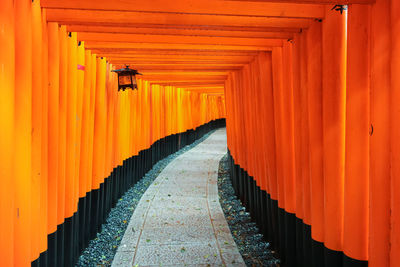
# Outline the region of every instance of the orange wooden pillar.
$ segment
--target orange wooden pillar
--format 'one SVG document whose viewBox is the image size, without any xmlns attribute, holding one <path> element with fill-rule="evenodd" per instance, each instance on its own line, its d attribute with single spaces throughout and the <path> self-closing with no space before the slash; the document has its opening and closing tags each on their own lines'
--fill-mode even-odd
<svg viewBox="0 0 400 267">
<path fill-rule="evenodd" d="M 370 78 L 370 7 L 366 5 L 349 5 L 348 31 L 347 74 L 346 101 L 346 143 L 344 197 L 344 225 L 343 240 L 344 264 L 352 262 L 348 257 L 358 260 L 368 261 L 368 212 L 369 170 L 369 140 L 370 118 L 369 114 Z"/>
<path fill-rule="evenodd" d="M 83 98 L 85 87 L 85 68 L 85 53 L 84 42 L 78 42 L 77 53 L 77 63 L 76 67 L 77 73 L 77 83 L 76 122 L 76 137 L 75 156 L 76 154 L 75 163 L 75 198 L 78 202 L 80 198 L 85 197 L 85 185 L 83 181 L 85 177 L 80 177 L 81 152 L 81 146 L 86 144 L 82 144 L 82 133 L 83 115 L 82 117 L 83 109 Z"/>
<path fill-rule="evenodd" d="M 48 71 L 48 39 L 47 16 L 46 10 L 42 9 L 41 17 L 42 31 L 42 116 L 41 149 L 41 192 L 46 192 L 48 189 L 48 82 L 49 78 Z M 47 241 L 47 237 L 49 233 L 47 228 L 48 224 L 48 194 L 42 193 L 40 200 L 40 231 L 42 234 L 44 239 L 41 245 L 41 251 L 45 251 L 48 247 Z"/>
<path fill-rule="evenodd" d="M 302 126 L 301 119 L 302 121 L 300 101 L 301 90 L 300 92 L 301 84 L 300 77 L 303 70 L 300 66 L 300 61 L 302 53 L 301 50 L 301 38 L 300 33 L 294 36 L 293 41 L 293 110 L 294 116 L 293 120 L 294 128 L 294 140 L 295 174 L 295 186 L 296 206 L 295 210 L 297 219 L 296 220 L 296 264 L 302 265 L 304 261 L 303 250 L 303 223 L 302 221 L 304 217 L 303 204 L 303 182 L 302 167 L 300 163 L 303 157 L 301 153 L 301 140 Z"/>
<path fill-rule="evenodd" d="M 80 150 L 79 181 L 79 197 L 81 198 L 86 196 L 87 192 L 89 192 L 88 187 L 89 180 L 91 180 L 91 174 L 89 174 L 89 147 L 90 121 L 91 87 L 91 73 L 92 69 L 91 66 L 92 60 L 91 62 L 92 55 L 90 50 L 86 50 L 84 55 L 85 59 L 83 83 L 82 113 L 81 144 Z"/>
<path fill-rule="evenodd" d="M 347 10 L 342 14 L 327 7 L 326 10 L 326 16 L 322 26 L 322 47 L 323 51 L 322 62 L 322 71 L 323 79 L 322 83 L 323 121 L 323 143 L 324 149 L 323 156 L 324 178 L 324 197 L 325 213 L 324 228 L 325 262 L 326 266 L 342 266 L 342 257 L 340 251 L 343 251 L 343 216 L 344 194 L 343 190 L 344 182 L 345 128 L 345 114 L 346 108 L 345 104 L 346 76 L 346 22 Z"/>
<path fill-rule="evenodd" d="M 107 100 L 107 133 L 106 154 L 106 158 L 105 162 L 107 167 L 106 170 L 107 177 L 112 171 L 114 167 L 113 164 L 113 138 L 114 116 L 114 104 L 115 106 L 114 100 L 115 92 L 117 89 L 113 84 L 114 81 L 112 77 L 114 75 L 111 71 L 112 66 L 108 63 L 107 68 L 106 80 L 107 84 L 106 88 Z"/>
<path fill-rule="evenodd" d="M 97 61 L 96 54 L 91 54 L 89 74 L 90 84 L 90 107 L 89 128 L 88 159 L 88 169 L 87 171 L 89 175 L 87 185 L 87 190 L 88 192 L 92 190 L 94 185 L 93 182 L 93 165 L 94 167 L 93 161 L 94 155 L 93 157 L 94 147 L 95 125 L 95 121 L 96 99 L 96 85 L 97 87 L 96 81 Z"/>
<path fill-rule="evenodd" d="M 266 150 L 264 154 L 266 158 L 268 168 L 267 172 L 268 193 L 271 201 L 268 205 L 268 209 L 271 216 L 269 223 L 271 227 L 270 232 L 271 230 L 270 238 L 277 244 L 277 237 L 278 229 L 276 223 L 277 222 L 276 213 L 273 209 L 271 202 L 277 203 L 276 202 L 278 198 L 276 170 L 276 150 L 275 125 L 273 88 L 272 61 L 272 54 L 269 52 L 261 54 L 260 64 L 261 72 L 263 73 L 261 82 L 265 88 L 263 96 L 264 106 L 263 104 L 264 115 L 266 123 L 266 130 L 265 134 L 271 138 L 266 138 Z"/>
<path fill-rule="evenodd" d="M 74 219 L 73 217 L 76 211 L 76 205 L 77 201 L 76 196 L 76 191 L 78 186 L 76 183 L 75 161 L 76 159 L 75 155 L 76 151 L 76 137 L 77 125 L 76 120 L 77 104 L 77 37 L 76 33 L 69 33 L 67 40 L 68 57 L 67 60 L 67 114 L 66 154 L 66 167 L 65 190 L 65 216 L 66 220 L 65 229 L 65 245 L 64 249 L 65 253 L 65 260 L 68 264 L 72 264 L 74 236 Z"/>
<path fill-rule="evenodd" d="M 68 56 L 66 27 L 62 25 L 59 29 L 59 51 L 60 55 L 59 64 L 59 90 L 58 121 L 59 119 L 58 128 L 58 152 L 58 159 L 57 200 L 57 224 L 61 225 L 64 221 L 66 213 L 65 212 L 66 200 L 65 196 L 66 178 L 66 152 L 67 130 L 67 76 L 68 64 L 67 60 Z M 64 258 L 59 254 L 59 260 Z"/>
<path fill-rule="evenodd" d="M 96 89 L 95 108 L 94 127 L 93 162 L 92 189 L 100 189 L 100 184 L 104 178 L 105 166 L 105 141 L 106 135 L 106 112 L 105 77 L 106 63 L 104 59 L 97 58 L 96 79 Z"/>
<path fill-rule="evenodd" d="M 400 130 L 398 120 L 400 113 L 399 107 L 400 95 L 400 82 L 398 74 L 400 73 L 400 40 L 399 36 L 400 26 L 400 5 L 399 1 L 391 1 L 391 49 L 391 120 L 391 164 L 392 168 L 391 189 L 391 230 L 390 245 L 391 243 L 390 252 L 390 266 L 396 266 L 400 265 L 400 194 L 399 190 L 400 186 Z"/>
<path fill-rule="evenodd" d="M 14 215 L 16 211 L 14 205 L 15 178 L 13 169 L 14 161 L 14 122 L 14 108 L 15 100 L 14 96 L 15 88 L 15 45 L 13 1 L 7 0 L 2 2 L 2 7 L 0 10 L 0 29 L 0 41 L 1 45 L 0 54 L 0 82 L 1 86 L 0 97 L 0 109 L 2 129 L 0 132 L 0 163 L 0 173 L 2 181 L 2 186 L 0 186 L 0 212 L 1 216 L 0 225 L 0 257 L 4 266 L 14 266 Z"/>
<path fill-rule="evenodd" d="M 296 214 L 296 252 L 295 256 L 296 260 L 296 264 L 300 266 L 304 264 L 304 257 L 303 232 L 304 224 L 303 226 L 304 212 L 303 198 L 304 194 L 303 191 L 304 187 L 303 182 L 303 167 L 300 163 L 304 157 L 301 150 L 303 125 L 302 124 L 302 116 L 301 99 L 302 91 L 300 90 L 301 86 L 301 73 L 308 71 L 300 67 L 302 53 L 301 49 L 303 44 L 303 39 L 300 33 L 294 35 L 293 42 L 293 109 L 294 145 L 295 175 L 295 188 L 296 206 L 295 210 Z"/>
<path fill-rule="evenodd" d="M 32 220 L 30 225 L 32 234 L 31 245 L 31 261 L 37 260 L 43 248 L 43 243 L 46 244 L 46 242 L 42 242 L 47 239 L 47 231 L 40 231 L 43 224 L 47 224 L 47 221 L 41 220 L 40 207 L 41 194 L 47 194 L 47 192 L 41 190 L 42 176 L 42 119 L 44 115 L 42 111 L 43 107 L 42 101 L 43 99 L 42 81 L 43 73 L 42 63 L 43 59 L 42 50 L 43 45 L 42 41 L 42 16 L 41 12 L 40 1 L 34 1 L 32 4 L 32 45 L 33 49 L 32 58 L 32 136 L 31 134 L 32 142 L 32 189 L 31 208 Z"/>
<path fill-rule="evenodd" d="M 308 109 L 309 133 L 310 176 L 311 192 L 311 226 L 312 248 L 312 262 L 313 266 L 323 266 L 324 262 L 324 253 L 323 249 L 324 235 L 324 187 L 323 164 L 323 150 L 322 101 L 322 72 L 321 68 L 322 62 L 322 22 L 314 22 L 307 31 L 307 73 L 308 95 L 307 101 Z"/>
<path fill-rule="evenodd" d="M 372 7 L 371 34 L 371 94 L 370 99 L 371 103 L 370 120 L 371 120 L 370 153 L 369 216 L 369 266 L 373 267 L 378 266 L 390 266 L 390 197 L 391 174 L 390 163 L 390 127 L 390 103 L 391 99 L 390 78 L 390 62 L 391 58 L 390 51 L 390 1 L 378 0 Z"/>
<path fill-rule="evenodd" d="M 58 197 L 59 163 L 59 124 L 60 86 L 60 54 L 59 31 L 59 27 L 57 23 L 48 23 L 48 34 L 49 48 L 48 56 L 49 60 L 48 69 L 49 76 L 48 91 L 48 171 L 48 208 L 48 226 L 47 228 L 48 234 L 52 237 L 48 239 L 53 243 L 49 243 L 48 250 L 50 257 L 51 264 L 57 264 L 55 260 L 57 257 L 54 250 L 56 247 L 56 234 L 58 222 L 58 205 L 57 201 Z"/>
<path fill-rule="evenodd" d="M 14 266 L 28 266 L 31 262 L 31 205 L 31 181 L 32 177 L 31 166 L 31 156 L 32 106 L 32 28 L 27 26 L 32 24 L 31 1 L 24 0 L 14 2 L 15 20 L 15 121 L 15 145 L 14 149 L 15 153 L 14 169 L 15 175 L 15 200 L 14 223 Z M 7 12 L 12 12 L 12 9 Z"/>
<path fill-rule="evenodd" d="M 278 212 L 279 236 L 278 245 L 280 251 L 284 251 L 285 245 L 285 230 L 284 210 L 285 206 L 284 187 L 284 174 L 283 170 L 284 166 L 283 137 L 282 125 L 283 121 L 283 96 L 282 73 L 283 69 L 282 64 L 282 47 L 275 47 L 272 52 L 272 62 L 273 84 L 274 115 L 275 129 L 275 137 L 276 141 L 275 146 L 276 154 L 276 174 L 277 188 Z M 283 261 L 285 260 L 285 255 L 282 255 Z"/>
<path fill-rule="evenodd" d="M 65 217 L 68 218 L 72 217 L 75 211 L 75 156 L 76 134 L 76 112 L 77 82 L 77 51 L 76 46 L 77 42 L 76 37 L 76 33 L 69 33 L 67 44 L 68 50 L 67 83 L 67 125 L 66 148 L 66 176 L 65 199 L 66 208 L 65 209 Z"/>
</svg>

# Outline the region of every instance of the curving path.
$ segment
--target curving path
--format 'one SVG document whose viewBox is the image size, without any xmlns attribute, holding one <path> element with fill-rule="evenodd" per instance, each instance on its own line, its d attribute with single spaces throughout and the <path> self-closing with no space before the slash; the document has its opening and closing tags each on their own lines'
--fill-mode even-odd
<svg viewBox="0 0 400 267">
<path fill-rule="evenodd" d="M 219 161 L 227 151 L 225 129 L 220 129 L 213 133 L 204 141 L 192 149 L 176 158 L 164 169 L 142 197 L 132 216 L 127 229 L 115 256 L 112 266 L 234 266 L 245 266 L 244 262 L 232 237 L 219 202 L 218 195 L 217 181 Z"/>
</svg>

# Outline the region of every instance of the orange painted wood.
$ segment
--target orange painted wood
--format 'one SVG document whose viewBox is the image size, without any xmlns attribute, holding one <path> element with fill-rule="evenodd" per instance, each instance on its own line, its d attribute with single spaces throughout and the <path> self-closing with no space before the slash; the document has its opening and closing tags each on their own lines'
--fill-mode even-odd
<svg viewBox="0 0 400 267">
<path fill-rule="evenodd" d="M 284 169 L 283 171 L 284 175 L 285 206 L 286 211 L 293 214 L 296 212 L 296 205 L 295 168 L 294 125 L 294 110 L 293 65 L 293 44 L 290 42 L 285 42 L 283 46 L 282 56 L 283 66 L 283 88 L 283 109 L 282 109 L 284 121 L 283 129 L 284 149 L 284 163 L 283 161 Z"/>
<path fill-rule="evenodd" d="M 188 26 L 193 25 L 220 26 L 261 27 L 308 28 L 311 19 L 303 18 L 279 17 L 251 16 L 238 16 L 233 15 L 225 16 L 220 14 L 216 15 L 204 14 L 164 13 L 155 13 L 127 11 L 122 12 L 116 11 L 87 10 L 79 9 L 75 10 L 71 9 L 47 9 L 48 17 L 48 21 L 57 22 L 64 24 L 75 24 L 96 25 L 100 26 L 109 25 L 118 26 L 122 25 L 126 26 L 159 25 L 184 25 Z"/>
<path fill-rule="evenodd" d="M 369 206 L 369 266 L 373 267 L 378 266 L 390 266 L 390 192 L 391 178 L 390 155 L 390 120 L 390 104 L 391 100 L 390 67 L 391 58 L 390 49 L 391 41 L 390 8 L 389 1 L 377 0 L 376 4 L 372 6 L 371 31 L 371 78 L 370 115 L 371 125 L 374 129 L 370 139 L 370 159 Z"/>
<path fill-rule="evenodd" d="M 77 95 L 77 44 L 76 33 L 71 33 L 71 37 L 67 37 L 68 60 L 67 69 L 67 112 L 66 116 L 67 120 L 66 149 L 66 169 L 65 192 L 65 218 L 68 218 L 72 216 L 76 209 L 76 198 L 75 191 L 77 190 L 75 172 L 75 161 L 76 131 L 77 127 L 76 123 Z"/>
<path fill-rule="evenodd" d="M 391 48 L 391 101 L 391 144 L 392 142 L 391 149 L 392 150 L 391 157 L 392 172 L 391 185 L 391 217 L 390 262 L 390 266 L 395 266 L 400 264 L 400 256 L 398 252 L 400 249 L 400 195 L 397 189 L 400 185 L 400 160 L 398 152 L 400 147 L 399 138 L 398 139 L 400 131 L 396 118 L 399 114 L 398 103 L 400 90 L 400 82 L 397 75 L 400 66 L 399 62 L 400 44 L 400 40 L 396 33 L 399 31 L 400 7 L 398 1 L 391 1 Z"/>
<path fill-rule="evenodd" d="M 90 125 L 91 89 L 91 78 L 92 62 L 91 60 L 92 56 L 91 51 L 85 50 L 85 62 L 83 91 L 82 114 L 82 123 L 81 144 L 80 155 L 81 153 L 80 162 L 80 174 L 79 172 L 80 180 L 80 186 L 81 190 L 80 194 L 85 195 L 88 191 L 89 186 L 88 185 L 91 181 L 91 176 L 89 164 L 89 151 L 90 129 Z"/>
<path fill-rule="evenodd" d="M 273 88 L 274 110 L 275 134 L 276 166 L 277 195 L 278 205 L 281 208 L 285 208 L 284 181 L 284 174 L 283 170 L 284 166 L 283 137 L 282 127 L 283 121 L 283 87 L 282 82 L 283 78 L 282 55 L 282 48 L 275 48 L 272 52 L 272 60 L 273 82 Z"/>
<path fill-rule="evenodd" d="M 93 164 L 92 185 L 92 189 L 99 189 L 101 181 L 106 177 L 104 177 L 105 171 L 105 156 L 106 122 L 107 116 L 106 109 L 105 80 L 105 76 L 106 64 L 105 59 L 98 58 L 96 64 L 97 64 L 96 71 L 96 88 L 94 122 L 94 128 L 93 151 Z"/>
<path fill-rule="evenodd" d="M 259 38 L 253 37 L 249 38 L 208 36 L 188 36 L 166 35 L 142 34 L 128 33 L 102 33 L 82 32 L 78 32 L 78 40 L 90 42 L 92 41 L 109 42 L 138 43 L 167 43 L 190 44 L 196 43 L 197 44 L 205 44 L 228 45 L 263 46 L 270 46 L 274 43 L 270 40 L 279 39 L 289 39 L 287 38 Z"/>
<path fill-rule="evenodd" d="M 68 83 L 67 85 L 68 61 L 67 34 L 65 26 L 61 26 L 59 29 L 59 49 L 60 53 L 59 74 L 59 126 L 58 147 L 59 151 L 58 162 L 58 178 L 57 185 L 58 189 L 57 194 L 57 225 L 61 224 L 65 218 L 65 214 L 66 200 L 65 196 L 66 184 L 66 153 L 67 131 L 67 93 Z"/>
<path fill-rule="evenodd" d="M 96 54 L 91 53 L 90 68 L 88 68 L 90 83 L 90 106 L 89 110 L 90 114 L 89 121 L 89 140 L 88 144 L 89 146 L 88 151 L 89 149 L 88 160 L 88 172 L 87 170 L 88 176 L 87 187 L 87 191 L 93 190 L 93 167 L 94 139 L 95 119 L 96 97 L 96 81 L 97 63 Z"/>
<path fill-rule="evenodd" d="M 32 217 L 30 204 L 31 200 L 32 184 L 31 160 L 32 142 L 31 134 L 32 130 L 32 27 L 25 27 L 32 24 L 31 1 L 17 1 L 14 5 L 14 10 L 8 10 L 8 12 L 14 12 L 15 20 L 15 87 L 14 91 L 15 95 L 15 122 L 14 126 L 15 144 L 14 151 L 15 155 L 14 170 L 15 194 L 15 209 L 13 213 L 14 223 L 14 266 L 20 267 L 30 265 L 31 260 L 31 240 L 32 236 L 31 231 Z"/>
<path fill-rule="evenodd" d="M 240 45 L 223 45 L 201 44 L 185 44 L 179 43 L 179 39 L 174 43 L 168 43 L 168 49 L 189 50 L 212 51 L 238 51 L 242 52 L 249 51 L 270 51 L 272 47 L 277 46 L 281 46 L 282 42 L 278 39 L 272 39 L 268 41 L 268 44 L 262 46 Z M 136 50 L 149 49 L 156 50 L 165 49 L 167 45 L 160 43 L 128 43 L 112 42 L 94 41 L 85 43 L 89 49 L 97 50 L 106 51 L 106 49 L 132 49 Z"/>
<path fill-rule="evenodd" d="M 81 42 L 77 49 L 77 67 L 76 65 L 77 73 L 77 103 L 76 122 L 77 126 L 76 133 L 76 148 L 75 152 L 77 156 L 75 162 L 75 175 L 77 183 L 78 189 L 76 193 L 75 197 L 80 198 L 85 196 L 86 192 L 85 177 L 80 177 L 81 151 L 82 141 L 82 134 L 83 114 L 82 116 L 83 108 L 83 97 L 85 89 L 85 74 L 84 70 L 78 69 L 78 65 L 85 66 L 85 53 L 84 42 Z"/>
<path fill-rule="evenodd" d="M 320 5 L 307 5 L 295 4 L 303 1 L 293 1 L 294 4 L 281 3 L 277 4 L 272 1 L 242 2 L 244 1 L 197 1 L 193 0 L 187 1 L 180 0 L 172 2 L 165 0 L 156 0 L 150 3 L 138 1 L 130 1 L 128 2 L 120 0 L 111 2 L 105 0 L 95 1 L 93 0 L 84 2 L 76 0 L 69 1 L 47 0 L 42 0 L 42 6 L 50 8 L 77 8 L 84 9 L 132 11 L 159 12 L 186 13 L 209 14 L 221 14 L 230 15 L 234 14 L 252 16 L 273 16 L 296 17 L 307 17 L 320 18 L 324 16 L 324 8 Z M 314 1 L 316 3 L 320 2 L 324 3 L 328 0 Z M 305 0 L 302 2 L 314 2 L 311 0 Z M 366 2 L 369 0 L 357 0 L 356 1 Z"/>
<path fill-rule="evenodd" d="M 301 166 L 301 172 L 302 180 L 300 184 L 302 184 L 303 196 L 303 214 L 304 212 L 303 222 L 308 225 L 312 225 L 311 216 L 311 201 L 312 203 L 311 194 L 311 188 L 310 165 L 310 153 L 309 155 L 310 148 L 309 133 L 310 127 L 308 117 L 309 112 L 308 107 L 308 87 L 309 89 L 307 74 L 308 76 L 308 62 L 309 52 L 306 45 L 308 45 L 306 36 L 303 30 L 303 34 L 301 34 L 300 47 L 301 54 L 300 59 L 300 66 L 301 70 L 300 75 L 300 82 L 299 103 L 301 120 L 300 131 L 300 143 L 299 150 L 300 148 L 301 159 L 299 163 Z"/>
<path fill-rule="evenodd" d="M 48 66 L 49 57 L 48 59 L 48 29 L 46 17 L 47 13 L 43 8 L 41 13 L 42 19 L 42 60 L 42 97 L 43 95 L 42 104 L 42 123 L 41 160 L 42 166 L 41 175 L 42 179 L 41 184 L 41 192 L 46 192 L 48 189 L 48 144 L 49 140 L 48 135 L 49 135 L 48 128 L 48 85 L 49 81 Z M 49 233 L 47 228 L 48 226 L 48 194 L 41 194 L 40 213 L 40 217 L 43 222 L 40 228 L 44 238 L 41 249 L 43 252 L 47 247 L 47 240 L 46 235 Z"/>
<path fill-rule="evenodd" d="M 289 28 L 265 27 L 261 28 L 257 27 L 250 28 L 240 27 L 223 27 L 214 29 L 214 27 L 209 27 L 205 28 L 200 25 L 192 25 L 189 29 L 184 27 L 175 26 L 167 27 L 164 25 L 160 25 L 160 27 L 125 27 L 86 25 L 73 24 L 66 27 L 70 31 L 85 33 L 96 33 L 135 34 L 146 34 L 166 36 L 188 36 L 218 37 L 265 38 L 276 38 L 287 39 L 292 37 L 294 33 L 300 32 L 297 28 Z"/>
<path fill-rule="evenodd" d="M 58 208 L 57 201 L 58 197 L 57 193 L 58 187 L 58 175 L 59 171 L 58 167 L 59 161 L 59 127 L 60 83 L 60 54 L 59 31 L 59 27 L 57 23 L 49 23 L 48 28 L 48 36 L 49 48 L 48 52 L 49 58 L 48 71 L 49 75 L 48 92 L 48 135 L 49 139 L 48 148 L 48 174 L 50 178 L 48 182 L 48 233 L 54 233 L 57 229 Z"/>
<path fill-rule="evenodd" d="M 295 177 L 296 175 L 295 183 L 296 193 L 295 191 L 296 199 L 296 217 L 302 219 L 303 217 L 303 189 L 302 168 L 301 164 L 298 164 L 301 160 L 302 157 L 300 148 L 301 138 L 301 127 L 300 98 L 300 74 L 301 70 L 300 65 L 300 59 L 301 51 L 300 40 L 301 42 L 300 34 L 295 34 L 293 41 L 293 63 L 293 102 L 294 122 L 293 120 L 294 128 L 294 144 L 295 170 Z"/>
<path fill-rule="evenodd" d="M 32 140 L 32 171 L 31 212 L 32 216 L 31 227 L 31 232 L 32 236 L 31 243 L 31 259 L 33 260 L 37 259 L 42 251 L 44 240 L 43 236 L 44 232 L 39 231 L 42 225 L 47 223 L 40 215 L 40 202 L 41 194 L 45 194 L 45 192 L 41 192 L 41 183 L 45 182 L 41 180 L 47 176 L 42 176 L 42 119 L 43 115 L 42 108 L 43 104 L 42 103 L 43 96 L 42 83 L 43 70 L 42 65 L 43 58 L 42 51 L 42 17 L 40 3 L 38 0 L 32 4 L 32 20 L 31 24 L 32 32 L 32 46 L 34 50 L 32 54 L 32 132 L 31 136 Z"/>
<path fill-rule="evenodd" d="M 2 215 L 0 222 L 0 249 L 0 255 L 2 262 L 5 266 L 14 266 L 14 215 L 16 210 L 14 205 L 15 177 L 13 169 L 15 157 L 14 142 L 15 119 L 14 114 L 15 106 L 15 98 L 14 94 L 15 82 L 15 41 L 14 10 L 13 1 L 9 0 L 1 1 L 0 16 L 0 28 L 3 29 L 0 33 L 0 42 L 2 46 L 0 50 L 0 82 L 1 86 L 0 97 L 0 111 L 2 118 L 2 131 L 0 131 L 0 148 L 2 152 L 0 155 L 0 174 L 2 178 L 2 186 L 0 186 L 0 212 Z"/>
<path fill-rule="evenodd" d="M 343 252 L 349 257 L 360 260 L 368 260 L 368 241 L 369 189 L 369 160 L 370 98 L 370 25 L 371 10 L 369 6 L 357 5 L 350 5 L 348 13 L 348 35 L 347 68 L 346 107 L 346 143 L 344 195 L 344 221 L 343 244 Z"/>
<path fill-rule="evenodd" d="M 314 22 L 307 32 L 307 72 L 308 94 L 307 104 L 308 106 L 309 133 L 309 149 L 311 192 L 311 208 L 312 238 L 319 242 L 324 242 L 324 184 L 323 161 L 323 144 L 322 95 L 322 71 L 321 67 L 322 63 L 322 22 Z"/>
<path fill-rule="evenodd" d="M 322 60 L 322 70 L 323 80 L 322 84 L 323 128 L 323 157 L 324 179 L 324 209 L 325 215 L 324 226 L 324 245 L 331 250 L 343 251 L 343 222 L 344 194 L 343 190 L 344 184 L 345 143 L 346 81 L 346 11 L 342 14 L 336 11 L 331 11 L 327 6 L 327 15 L 322 26 L 322 49 L 323 53 Z"/>
</svg>

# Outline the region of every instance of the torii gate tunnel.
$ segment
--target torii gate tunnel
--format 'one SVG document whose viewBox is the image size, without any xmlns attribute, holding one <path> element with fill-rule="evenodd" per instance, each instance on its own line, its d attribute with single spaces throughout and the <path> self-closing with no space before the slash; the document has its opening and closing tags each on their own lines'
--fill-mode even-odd
<svg viewBox="0 0 400 267">
<path fill-rule="evenodd" d="M 278 252 L 284 266 L 400 266 L 400 0 L 165 0 L 0 0 L 0 266 L 73 266 L 82 250 L 96 234 L 116 200 L 159 160 L 197 139 L 212 129 L 226 125 L 232 182 L 236 192 L 267 239 Z M 144 75 L 137 76 L 138 90 L 118 91 L 117 74 L 111 71 L 129 65 Z"/>
</svg>

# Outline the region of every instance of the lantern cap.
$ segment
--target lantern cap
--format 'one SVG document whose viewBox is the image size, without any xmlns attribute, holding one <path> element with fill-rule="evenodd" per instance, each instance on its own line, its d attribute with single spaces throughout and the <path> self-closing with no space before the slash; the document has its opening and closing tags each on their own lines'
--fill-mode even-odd
<svg viewBox="0 0 400 267">
<path fill-rule="evenodd" d="M 126 64 L 126 67 L 124 68 L 113 70 L 111 71 L 114 72 L 121 74 L 125 74 L 138 75 L 142 75 L 142 74 L 138 72 L 138 71 L 134 69 L 130 69 L 128 64 L 127 66 Z"/>
</svg>

